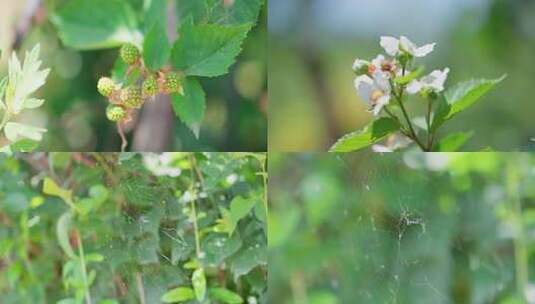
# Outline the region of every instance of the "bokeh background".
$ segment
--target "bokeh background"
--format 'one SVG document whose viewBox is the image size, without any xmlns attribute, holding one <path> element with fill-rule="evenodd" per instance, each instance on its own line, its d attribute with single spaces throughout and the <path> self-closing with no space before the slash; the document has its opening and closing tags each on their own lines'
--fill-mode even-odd
<svg viewBox="0 0 535 304">
<path fill-rule="evenodd" d="M 367 152 L 343 154 L 284 154 L 270 153 L 270 208 L 268 228 L 269 284 L 270 302 L 283 304 L 396 303 L 405 304 L 444 303 L 518 304 L 535 303 L 535 154 L 521 153 L 399 153 L 382 155 Z"/>
<path fill-rule="evenodd" d="M 344 134 L 362 127 L 372 119 L 357 95 L 353 85 L 354 76 L 351 67 L 355 57 L 370 58 L 383 51 L 379 44 L 379 35 L 406 35 L 418 44 L 437 42 L 436 50 L 422 62 L 428 70 L 446 67 L 451 68 L 448 85 L 473 78 L 496 78 L 506 73 L 510 76 L 474 107 L 454 119 L 442 132 L 475 130 L 474 138 L 464 147 L 467 152 L 489 147 L 501 151 L 534 150 L 535 144 L 531 139 L 535 136 L 535 103 L 531 94 L 535 74 L 535 2 L 530 0 L 410 0 L 404 1 L 382 0 L 271 0 L 269 4 L 269 82 L 270 88 L 269 147 L 278 151 L 324 151 Z"/>
<path fill-rule="evenodd" d="M 39 92 L 40 98 L 46 99 L 45 106 L 20 119 L 49 129 L 39 149 L 46 151 L 119 151 L 121 142 L 114 125 L 105 118 L 106 100 L 96 92 L 96 84 L 100 76 L 109 75 L 114 62 L 118 55 L 118 49 L 102 51 L 78 51 L 64 47 L 49 19 L 51 14 L 47 7 L 65 0 L 2 0 L 0 6 L 0 48 L 2 52 L 0 63 L 0 75 L 7 73 L 7 59 L 13 49 L 22 55 L 24 50 L 32 48 L 37 42 L 41 44 L 43 66 L 51 68 L 51 72 L 44 87 Z M 165 144 L 165 151 L 267 151 L 267 76 L 266 72 L 267 44 L 267 7 L 264 6 L 258 24 L 246 39 L 243 51 L 228 75 L 212 79 L 203 79 L 201 83 L 207 95 L 207 107 L 198 140 L 178 118 L 174 116 L 170 139 Z M 129 132 L 129 142 L 132 143 L 134 132 Z M 140 4 L 145 0 L 131 0 L 131 2 Z M 151 146 L 144 143 L 139 146 Z"/>
</svg>

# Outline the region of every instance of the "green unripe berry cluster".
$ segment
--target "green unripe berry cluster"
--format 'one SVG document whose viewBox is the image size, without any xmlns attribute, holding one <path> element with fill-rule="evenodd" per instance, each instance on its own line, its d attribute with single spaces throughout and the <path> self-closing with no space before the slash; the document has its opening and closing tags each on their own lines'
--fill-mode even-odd
<svg viewBox="0 0 535 304">
<path fill-rule="evenodd" d="M 127 43 L 122 46 L 120 50 L 120 56 L 123 61 L 129 65 L 133 65 L 133 64 L 137 63 L 140 57 L 140 52 L 138 48 L 134 45 L 130 43 Z"/>
<path fill-rule="evenodd" d="M 139 87 L 134 86 L 132 87 L 128 87 L 122 90 L 121 92 L 121 96 L 120 97 L 122 102 L 126 107 L 130 108 L 134 108 L 138 109 L 139 107 L 140 109 L 143 104 L 143 100 L 144 101 L 142 97 L 141 90 Z"/>
<path fill-rule="evenodd" d="M 126 111 L 123 107 L 111 104 L 107 107 L 106 111 L 106 115 L 109 120 L 115 122 L 117 122 L 123 119 L 126 115 Z"/>
<path fill-rule="evenodd" d="M 173 93 L 181 91 L 180 79 L 177 73 L 173 72 L 169 72 L 165 77 L 164 87 L 166 92 L 169 93 Z"/>
<path fill-rule="evenodd" d="M 146 68 L 142 58 L 140 50 L 133 44 L 127 43 L 122 46 L 119 52 L 120 58 L 129 66 L 124 77 L 128 79 L 128 84 L 120 83 L 115 83 L 110 77 L 104 77 L 100 78 L 97 84 L 98 92 L 109 99 L 110 104 L 106 110 L 106 115 L 108 119 L 114 122 L 121 122 L 127 120 L 132 109 L 138 109 L 142 107 L 146 98 L 155 96 L 159 93 L 169 94 L 176 93 L 183 94 L 183 89 L 181 83 L 181 75 L 166 68 L 156 71 L 150 71 Z M 137 74 L 131 74 L 135 70 Z"/>
<path fill-rule="evenodd" d="M 142 95 L 145 96 L 155 96 L 158 92 L 158 83 L 156 79 L 153 75 L 151 75 L 145 79 L 142 85 Z"/>
<path fill-rule="evenodd" d="M 116 87 L 116 85 L 113 80 L 107 77 L 104 77 L 100 78 L 97 84 L 97 88 L 99 93 L 104 96 L 108 97 L 112 94 Z"/>
</svg>

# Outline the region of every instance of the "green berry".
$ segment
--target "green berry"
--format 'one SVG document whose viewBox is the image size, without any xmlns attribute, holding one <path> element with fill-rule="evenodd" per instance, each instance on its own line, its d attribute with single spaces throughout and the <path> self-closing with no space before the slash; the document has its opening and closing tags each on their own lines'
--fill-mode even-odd
<svg viewBox="0 0 535 304">
<path fill-rule="evenodd" d="M 120 106 L 110 104 L 107 108 L 106 111 L 106 115 L 109 120 L 115 122 L 117 122 L 121 120 L 126 116 L 126 112 L 125 109 Z"/>
<path fill-rule="evenodd" d="M 111 95 L 114 90 L 115 90 L 116 86 L 113 80 L 107 77 L 104 77 L 100 78 L 97 84 L 97 88 L 100 94 L 107 97 Z"/>
<path fill-rule="evenodd" d="M 141 107 L 143 103 L 143 99 L 141 93 L 141 89 L 138 87 L 129 87 L 122 90 L 121 95 L 121 99 L 123 103 L 126 107 L 133 108 L 141 108 Z"/>
<path fill-rule="evenodd" d="M 179 92 L 181 89 L 180 79 L 177 73 L 173 72 L 171 72 L 166 75 L 165 79 L 164 88 L 165 86 L 165 91 L 169 93 Z"/>
<path fill-rule="evenodd" d="M 130 65 L 135 64 L 138 60 L 140 56 L 140 52 L 136 46 L 130 43 L 127 43 L 122 46 L 120 50 L 120 56 L 124 62 Z"/>
<path fill-rule="evenodd" d="M 143 82 L 142 88 L 142 92 L 143 96 L 153 96 L 157 94 L 158 92 L 158 85 L 157 81 L 155 77 L 151 75 Z"/>
</svg>

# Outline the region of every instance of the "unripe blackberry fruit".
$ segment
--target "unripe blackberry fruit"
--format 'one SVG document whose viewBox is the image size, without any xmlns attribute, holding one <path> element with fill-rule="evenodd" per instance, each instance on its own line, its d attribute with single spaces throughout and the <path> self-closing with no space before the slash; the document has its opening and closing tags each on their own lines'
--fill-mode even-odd
<svg viewBox="0 0 535 304">
<path fill-rule="evenodd" d="M 109 120 L 115 122 L 117 122 L 121 120 L 126 116 L 126 112 L 125 109 L 120 106 L 110 104 L 107 108 L 106 111 L 106 115 Z"/>
<path fill-rule="evenodd" d="M 158 92 L 158 85 L 157 81 L 155 77 L 151 75 L 152 76 L 150 76 L 144 80 L 142 87 L 142 92 L 143 96 L 153 96 L 157 94 Z"/>
<path fill-rule="evenodd" d="M 143 103 L 143 99 L 141 93 L 141 89 L 138 87 L 127 87 L 121 91 L 121 99 L 124 106 L 131 108 L 139 108 L 141 107 Z"/>
<path fill-rule="evenodd" d="M 100 94 L 106 97 L 109 97 L 115 89 L 116 86 L 113 80 L 107 77 L 101 77 L 98 82 L 97 84 L 97 88 Z"/>
<path fill-rule="evenodd" d="M 138 60 L 140 56 L 140 52 L 136 46 L 130 43 L 127 43 L 122 46 L 120 50 L 120 56 L 124 62 L 130 65 L 135 64 Z"/>
<path fill-rule="evenodd" d="M 181 89 L 180 79 L 177 73 L 173 72 L 169 72 L 165 77 L 164 87 L 166 92 L 170 93 L 179 92 Z"/>
</svg>

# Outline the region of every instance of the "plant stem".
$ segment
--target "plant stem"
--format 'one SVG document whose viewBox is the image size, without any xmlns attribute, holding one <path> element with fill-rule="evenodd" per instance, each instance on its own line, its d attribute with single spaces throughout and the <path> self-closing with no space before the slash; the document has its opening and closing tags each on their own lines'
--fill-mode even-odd
<svg viewBox="0 0 535 304">
<path fill-rule="evenodd" d="M 266 215 L 267 218 L 268 216 L 268 188 L 267 181 L 268 175 L 266 166 L 267 164 L 267 157 L 266 155 L 266 159 L 262 161 L 261 162 L 262 169 L 262 173 L 264 192 L 264 197 L 263 195 L 264 200 L 264 204 Z"/>
<path fill-rule="evenodd" d="M 417 144 L 423 151 L 427 152 L 428 148 L 424 146 L 420 140 L 419 139 L 413 127 L 412 123 L 406 110 L 403 103 L 404 87 L 402 84 L 400 87 L 399 94 L 396 94 L 394 89 L 393 94 L 401 109 L 408 126 L 410 134 L 408 137 L 415 141 Z M 405 76 L 406 72 L 406 64 L 402 64 L 402 76 Z M 391 87 L 394 88 L 393 84 Z"/>
<path fill-rule="evenodd" d="M 401 122 L 398 117 L 393 114 L 387 107 L 384 107 L 385 112 L 400 125 L 400 132 L 406 136 L 410 138 L 411 138 L 411 136 L 409 132 L 405 130 L 404 126 Z"/>
<path fill-rule="evenodd" d="M 201 252 L 200 245 L 200 241 L 198 229 L 197 217 L 195 204 L 196 198 L 196 193 L 194 193 L 194 185 L 195 181 L 194 176 L 194 170 L 195 160 L 193 155 L 189 153 L 190 162 L 192 167 L 191 170 L 191 181 L 190 188 L 189 190 L 192 197 L 190 202 L 192 210 L 192 218 L 194 227 L 196 251 L 196 254 L 197 258 L 200 258 Z"/>
<path fill-rule="evenodd" d="M 144 304 L 146 303 L 145 298 L 145 293 L 144 289 L 143 282 L 141 275 L 139 272 L 136 272 L 136 280 L 138 292 L 140 300 L 140 304 Z"/>
<path fill-rule="evenodd" d="M 121 152 L 125 152 L 126 148 L 128 144 L 128 142 L 124 133 L 124 132 L 123 128 L 122 123 L 118 122 L 117 124 L 118 132 L 121 138 L 122 143 L 121 144 Z"/>
<path fill-rule="evenodd" d="M 84 282 L 85 290 L 85 296 L 86 304 L 91 304 L 92 302 L 90 292 L 89 290 L 90 288 L 88 281 L 87 272 L 84 253 L 81 237 L 81 236 L 78 230 L 76 230 L 76 236 L 77 234 L 79 252 L 82 270 L 82 274 Z"/>
<path fill-rule="evenodd" d="M 511 160 L 508 164 L 507 169 L 507 188 L 508 198 L 510 202 L 513 216 L 513 222 L 516 232 L 514 239 L 515 263 L 515 268 L 517 291 L 520 297 L 524 298 L 524 294 L 528 284 L 528 279 L 529 275 L 528 270 L 529 265 L 527 248 L 525 240 L 525 235 L 522 217 L 522 209 L 520 199 L 518 193 L 518 183 L 520 182 L 520 178 L 518 170 L 518 163 Z"/>
<path fill-rule="evenodd" d="M 396 97 L 396 99 L 401 108 L 404 117 L 408 125 L 411 137 L 410 138 L 414 140 L 423 151 L 427 152 L 428 150 L 421 142 L 417 136 L 406 110 L 401 99 L 402 99 L 402 92 L 399 97 Z"/>
<path fill-rule="evenodd" d="M 293 302 L 296 304 L 304 304 L 308 303 L 306 285 L 304 275 L 300 272 L 296 272 L 292 274 L 290 283 L 291 287 Z"/>
<path fill-rule="evenodd" d="M 431 131 L 431 121 L 432 105 L 432 101 L 430 98 L 428 101 L 428 105 L 426 118 L 427 132 L 428 132 L 427 137 L 427 147 L 429 151 L 432 151 L 433 141 L 433 134 Z"/>
</svg>

